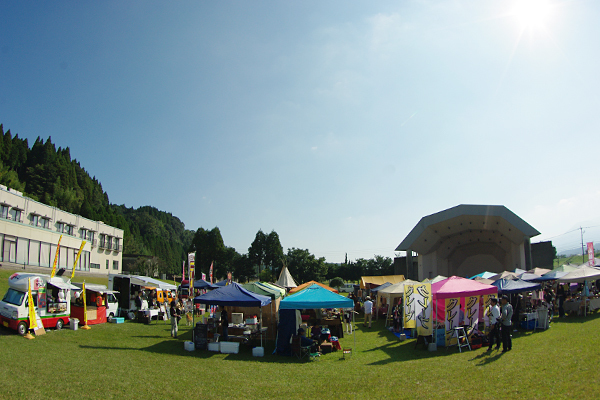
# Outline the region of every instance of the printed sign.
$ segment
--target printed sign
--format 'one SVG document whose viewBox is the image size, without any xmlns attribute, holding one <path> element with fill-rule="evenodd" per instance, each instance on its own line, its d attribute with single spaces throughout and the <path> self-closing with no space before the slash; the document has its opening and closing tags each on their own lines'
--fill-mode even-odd
<svg viewBox="0 0 600 400">
<path fill-rule="evenodd" d="M 469 338 L 474 332 L 474 328 L 476 328 L 478 324 L 479 320 L 479 296 L 471 296 L 465 298 L 465 306 L 464 321 L 464 325 L 470 327 L 469 332 Z"/>
<path fill-rule="evenodd" d="M 456 339 L 454 336 L 454 328 L 460 325 L 460 298 L 450 298 L 446 299 L 445 310 L 445 326 L 446 334 L 445 343 L 447 347 L 456 343 Z"/>
<path fill-rule="evenodd" d="M 418 335 L 423 336 L 427 336 L 432 335 L 432 323 L 431 314 L 432 310 L 431 299 L 432 295 L 431 290 L 431 284 L 421 284 L 417 285 L 414 285 L 413 295 L 415 299 L 414 302 L 415 307 L 416 325 Z"/>
<path fill-rule="evenodd" d="M 415 328 L 416 326 L 415 316 L 414 309 L 414 301 L 415 299 L 413 295 L 414 291 L 414 285 L 404 285 L 404 328 L 407 329 Z"/>
</svg>

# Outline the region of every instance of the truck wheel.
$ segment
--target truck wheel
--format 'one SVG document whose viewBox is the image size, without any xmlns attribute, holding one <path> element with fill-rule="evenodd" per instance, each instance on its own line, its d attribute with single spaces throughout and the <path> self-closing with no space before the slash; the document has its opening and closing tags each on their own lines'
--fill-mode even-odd
<svg viewBox="0 0 600 400">
<path fill-rule="evenodd" d="M 56 324 L 56 330 L 61 330 L 63 327 L 64 323 L 62 319 L 58 319 L 57 323 Z"/>
<path fill-rule="evenodd" d="M 112 313 L 110 313 L 107 319 L 107 320 L 109 323 L 112 322 L 113 318 L 114 318 L 114 314 Z"/>
<path fill-rule="evenodd" d="M 17 330 L 18 334 L 22 336 L 26 334 L 28 330 L 28 328 L 27 323 L 22 321 L 17 326 Z"/>
</svg>

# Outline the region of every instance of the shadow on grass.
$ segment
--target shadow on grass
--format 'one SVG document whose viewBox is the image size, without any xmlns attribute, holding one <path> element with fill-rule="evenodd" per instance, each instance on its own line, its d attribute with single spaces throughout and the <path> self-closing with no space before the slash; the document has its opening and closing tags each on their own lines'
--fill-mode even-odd
<svg viewBox="0 0 600 400">
<path fill-rule="evenodd" d="M 504 353 L 500 350 L 494 350 L 490 351 L 486 351 L 477 355 L 469 360 L 470 361 L 480 361 L 475 365 L 478 366 L 483 366 L 498 360 Z"/>
</svg>

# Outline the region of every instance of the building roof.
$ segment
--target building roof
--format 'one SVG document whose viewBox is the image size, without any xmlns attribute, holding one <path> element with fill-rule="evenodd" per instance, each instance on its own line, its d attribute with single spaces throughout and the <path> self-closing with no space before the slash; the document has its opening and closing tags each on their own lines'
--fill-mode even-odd
<svg viewBox="0 0 600 400">
<path fill-rule="evenodd" d="M 383 276 L 362 276 L 360 282 L 360 288 L 365 290 L 367 284 L 382 285 L 387 282 L 391 283 L 392 285 L 404 281 L 405 279 L 404 275 L 385 275 Z"/>
<path fill-rule="evenodd" d="M 398 246 L 395 251 L 413 250 L 420 254 L 427 254 L 439 249 L 450 254 L 455 248 L 469 243 L 484 246 L 491 244 L 502 246 L 503 238 L 506 245 L 508 240 L 516 244 L 521 243 L 526 239 L 539 235 L 541 233 L 535 229 L 507 208 L 500 205 L 459 205 L 443 211 L 423 217 L 418 223 Z"/>
</svg>

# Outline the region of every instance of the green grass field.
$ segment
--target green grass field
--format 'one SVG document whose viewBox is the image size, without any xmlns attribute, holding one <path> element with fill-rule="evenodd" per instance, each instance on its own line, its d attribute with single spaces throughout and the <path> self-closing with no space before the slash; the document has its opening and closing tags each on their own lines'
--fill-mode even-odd
<svg viewBox="0 0 600 400">
<path fill-rule="evenodd" d="M 183 340 L 191 340 L 191 327 L 181 326 L 178 340 L 170 338 L 170 324 L 161 321 L 150 325 L 132 323 L 94 325 L 90 331 L 53 330 L 32 340 L 27 340 L 4 328 L 0 329 L 1 356 L 0 371 L 0 398 L 74 398 L 78 399 L 145 398 L 206 398 L 210 399 L 235 398 L 332 398 L 336 399 L 375 398 L 476 398 L 481 399 L 506 398 L 540 399 L 557 398 L 596 398 L 600 387 L 597 361 L 600 355 L 600 314 L 596 313 L 584 318 L 577 317 L 555 320 L 547 331 L 514 333 L 512 351 L 504 354 L 496 351 L 489 353 L 482 349 L 460 353 L 454 348 L 447 350 L 440 347 L 436 353 L 414 348 L 414 340 L 400 342 L 384 328 L 381 319 L 368 330 L 359 323 L 356 338 L 357 348 L 349 359 L 343 360 L 339 352 L 322 356 L 318 361 L 300 361 L 295 358 L 271 355 L 275 344 L 267 343 L 264 358 L 252 357 L 250 348 L 242 346 L 239 355 L 227 355 L 204 351 L 185 352 Z M 342 340 L 342 347 L 352 347 L 351 335 Z M 6 281 L 7 271 L 0 271 L 0 279 Z"/>
</svg>

